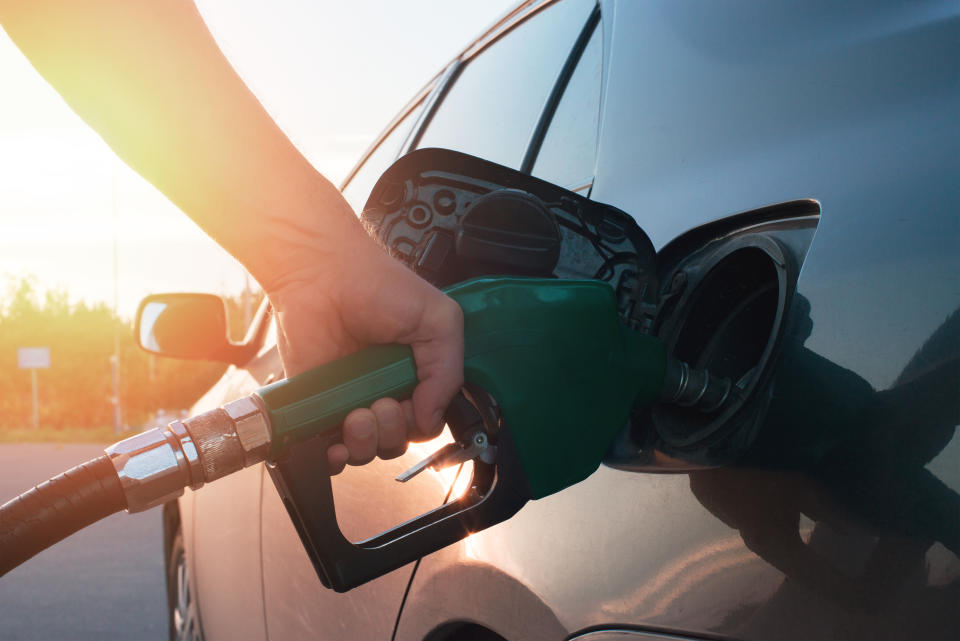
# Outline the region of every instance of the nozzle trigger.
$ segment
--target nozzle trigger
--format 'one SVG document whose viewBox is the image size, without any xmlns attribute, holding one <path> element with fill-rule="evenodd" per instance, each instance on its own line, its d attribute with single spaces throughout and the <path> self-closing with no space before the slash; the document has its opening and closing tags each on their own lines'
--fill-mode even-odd
<svg viewBox="0 0 960 641">
<path fill-rule="evenodd" d="M 419 462 L 395 478 L 398 482 L 407 482 L 428 467 L 438 470 L 479 458 L 487 463 L 492 463 L 495 457 L 495 447 L 490 445 L 487 435 L 482 431 L 475 431 L 464 446 L 457 442 L 448 444 Z"/>
</svg>

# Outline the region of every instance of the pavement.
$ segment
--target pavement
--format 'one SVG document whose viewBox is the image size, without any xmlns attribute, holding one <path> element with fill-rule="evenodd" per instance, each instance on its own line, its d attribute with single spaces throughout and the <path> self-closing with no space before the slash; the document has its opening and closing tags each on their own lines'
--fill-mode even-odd
<svg viewBox="0 0 960 641">
<path fill-rule="evenodd" d="M 41 553 L 0 579 L 0 641 L 161 641 L 167 638 L 163 552 L 160 508 L 132 515 L 123 512 L 104 519 Z M 102 454 L 104 445 L 78 444 L 0 444 L 0 503 L 73 466 Z"/>
</svg>

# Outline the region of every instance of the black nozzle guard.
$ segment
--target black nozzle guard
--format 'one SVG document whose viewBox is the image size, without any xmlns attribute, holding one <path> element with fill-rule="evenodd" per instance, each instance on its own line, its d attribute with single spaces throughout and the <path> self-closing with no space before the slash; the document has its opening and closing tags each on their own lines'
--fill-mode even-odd
<svg viewBox="0 0 960 641">
<path fill-rule="evenodd" d="M 476 399 L 484 397 L 474 391 L 459 393 L 445 417 L 459 443 L 479 425 L 496 441 L 497 455 L 495 464 L 474 461 L 474 473 L 469 490 L 455 500 L 364 541 L 352 542 L 343 535 L 337 521 L 326 449 L 340 438 L 317 436 L 289 449 L 285 456 L 267 466 L 287 511 L 323 585 L 338 592 L 345 592 L 513 516 L 530 498 L 524 475 L 508 432 L 489 423 L 496 410 Z"/>
</svg>

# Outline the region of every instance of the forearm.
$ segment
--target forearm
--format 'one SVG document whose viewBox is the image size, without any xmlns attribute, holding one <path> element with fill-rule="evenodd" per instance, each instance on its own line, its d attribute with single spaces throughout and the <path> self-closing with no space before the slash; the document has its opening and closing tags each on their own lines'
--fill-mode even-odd
<svg viewBox="0 0 960 641">
<path fill-rule="evenodd" d="M 268 289 L 313 256 L 323 255 L 323 239 L 335 244 L 360 232 L 356 219 L 335 188 L 319 174 L 293 146 L 227 62 L 191 0 L 30 0 L 0 0 L 0 21 L 10 37 L 70 106 L 102 136 L 121 158 L 155 186 L 237 258 Z"/>
</svg>

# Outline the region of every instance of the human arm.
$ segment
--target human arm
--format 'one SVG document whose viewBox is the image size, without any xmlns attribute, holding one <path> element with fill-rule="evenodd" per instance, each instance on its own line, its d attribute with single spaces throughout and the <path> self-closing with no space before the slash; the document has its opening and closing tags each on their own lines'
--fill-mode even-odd
<svg viewBox="0 0 960 641">
<path fill-rule="evenodd" d="M 193 3 L 188 0 L 34 0 L 27 2 L 0 0 L 0 23 L 33 64 L 67 102 L 131 166 L 154 185 L 248 268 L 267 293 L 280 319 L 280 348 L 287 374 L 294 374 L 372 343 L 399 342 L 412 344 L 420 381 L 411 404 L 383 401 L 349 416 L 345 429 L 345 447 L 330 448 L 335 470 L 349 456 L 355 463 L 369 460 L 376 451 L 390 455 L 400 450 L 415 422 L 423 436 L 438 431 L 442 409 L 459 386 L 462 375 L 462 320 L 458 306 L 385 254 L 368 238 L 339 192 L 310 165 L 276 125 L 222 55 Z"/>
</svg>

